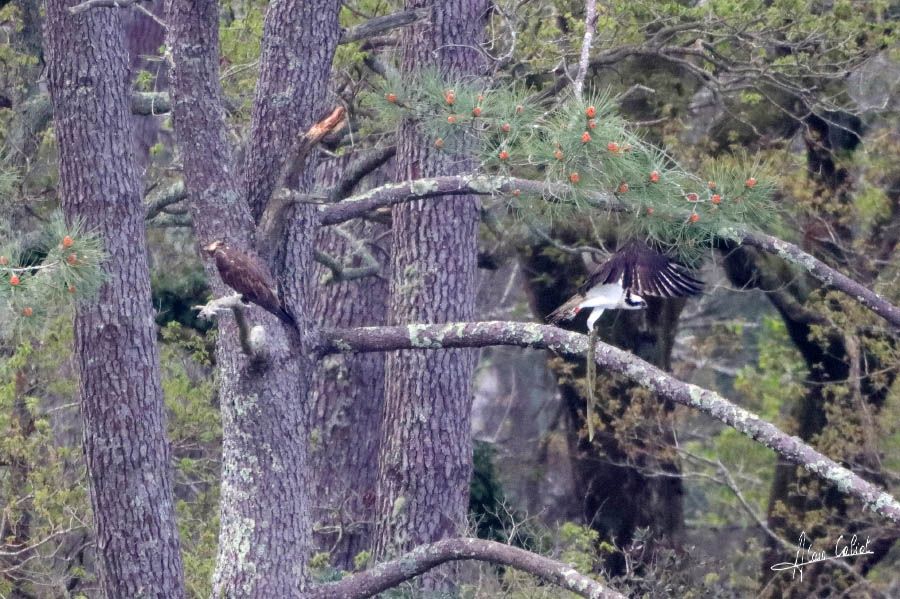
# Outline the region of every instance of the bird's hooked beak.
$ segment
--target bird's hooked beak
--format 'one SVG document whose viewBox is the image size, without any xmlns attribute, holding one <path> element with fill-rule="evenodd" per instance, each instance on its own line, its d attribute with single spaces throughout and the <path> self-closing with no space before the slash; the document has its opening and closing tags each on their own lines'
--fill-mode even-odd
<svg viewBox="0 0 900 599">
<path fill-rule="evenodd" d="M 202 248 L 205 252 L 213 253 L 222 246 L 225 244 L 220 240 L 216 240 Z"/>
</svg>

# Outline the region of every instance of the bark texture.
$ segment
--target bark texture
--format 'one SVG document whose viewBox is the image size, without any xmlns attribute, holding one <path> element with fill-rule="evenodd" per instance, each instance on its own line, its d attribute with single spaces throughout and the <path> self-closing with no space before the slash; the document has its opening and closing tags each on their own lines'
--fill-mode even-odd
<svg viewBox="0 0 900 599">
<path fill-rule="evenodd" d="M 316 365 L 309 398 L 310 461 L 311 495 L 317 550 L 331 552 L 331 565 L 350 571 L 355 570 L 353 557 L 370 547 L 375 506 L 375 486 L 381 429 L 380 425 L 384 394 L 384 353 L 326 356 Z M 380 275 L 351 281 L 325 283 L 333 274 L 319 264 L 314 274 L 318 284 L 314 292 L 312 309 L 314 321 L 321 326 L 345 327 L 386 324 L 389 281 Z M 360 265 L 350 258 L 363 250 L 382 263 L 387 253 L 368 241 L 385 237 L 389 230 L 387 225 L 357 221 L 338 229 L 334 227 L 321 228 L 316 235 L 316 248 L 352 268 Z M 352 154 L 324 161 L 317 166 L 316 187 L 333 190 L 355 161 Z M 362 181 L 362 186 L 376 185 L 385 176 L 380 172 Z"/>
<path fill-rule="evenodd" d="M 130 128 L 128 52 L 118 11 L 98 10 L 74 17 L 67 12 L 68 1 L 53 0 L 47 3 L 46 48 L 59 154 L 60 189 L 64 211 L 68 220 L 80 219 L 103 238 L 109 258 L 105 265 L 107 277 L 96 299 L 78 306 L 75 319 L 75 346 L 80 375 L 85 450 L 101 566 L 99 579 L 107 597 L 183 597 L 183 576 L 170 475 L 170 449 L 167 442 L 144 230 L 144 211 Z"/>
<path fill-rule="evenodd" d="M 323 116 L 323 103 L 331 70 L 332 57 L 341 36 L 338 20 L 339 0 L 277 0 L 269 4 L 264 28 L 260 72 L 253 112 L 245 175 L 248 201 L 254 218 L 259 220 L 278 181 L 283 166 L 290 157 L 294 141 Z"/>
<path fill-rule="evenodd" d="M 386 395 L 379 466 L 375 554 L 381 558 L 421 544 L 459 535 L 465 526 L 471 470 L 471 380 L 476 354 L 468 349 L 443 351 L 403 351 L 389 355 L 386 361 Z M 478 201 L 474 196 L 460 196 L 437 204 L 419 201 L 393 207 L 390 322 L 394 323 L 416 322 L 435 323 L 471 319 L 474 313 L 477 247 Z M 484 0 L 409 0 L 406 9 L 430 8 L 430 22 L 404 29 L 403 70 L 407 73 L 433 66 L 449 79 L 480 74 L 484 65 L 476 46 L 481 42 L 487 4 Z M 397 152 L 398 176 L 402 180 L 470 171 L 472 165 L 465 157 L 442 154 L 419 134 L 416 123 L 406 122 L 401 127 Z"/>
<path fill-rule="evenodd" d="M 262 324 L 266 332 L 266 360 L 252 360 L 242 353 L 235 325 L 229 318 L 221 321 L 217 351 L 223 426 L 223 464 L 219 552 L 214 580 L 214 597 L 289 597 L 301 592 L 306 583 L 306 566 L 311 546 L 311 521 L 309 513 L 306 419 L 298 405 L 307 395 L 313 368 L 302 338 L 259 309 L 251 309 L 248 315 L 251 325 Z M 172 82 L 174 120 L 184 164 L 185 183 L 190 195 L 194 226 L 200 245 L 219 238 L 244 251 L 254 252 L 254 224 L 227 140 L 218 68 L 217 5 L 214 0 L 169 0 L 165 9 L 175 66 Z M 312 268 L 312 233 L 315 221 L 312 207 L 299 207 L 289 212 L 283 248 L 266 257 L 287 305 L 303 328 L 309 319 L 305 301 L 310 289 Z M 294 69 L 328 69 L 330 55 L 324 66 L 321 61 L 295 64 Z M 225 292 L 212 266 L 206 265 L 217 295 Z M 261 70 L 283 72 L 284 65 L 269 65 L 272 55 L 265 55 Z M 292 3 L 276 3 L 269 10 L 276 10 L 298 10 Z M 292 21 L 293 27 L 321 27 L 320 22 Z M 268 135 L 272 125 L 267 123 L 256 128 L 257 135 Z M 270 148 L 269 144 L 253 141 L 254 147 Z M 258 101 L 278 100 L 262 95 Z"/>
</svg>

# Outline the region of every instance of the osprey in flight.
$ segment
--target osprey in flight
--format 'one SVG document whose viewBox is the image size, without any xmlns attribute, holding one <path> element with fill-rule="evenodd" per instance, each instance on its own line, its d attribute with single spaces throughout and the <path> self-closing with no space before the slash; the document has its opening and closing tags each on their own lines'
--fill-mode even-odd
<svg viewBox="0 0 900 599">
<path fill-rule="evenodd" d="M 219 239 L 204 247 L 203 250 L 211 254 L 215 259 L 216 266 L 223 282 L 242 295 L 243 299 L 259 306 L 276 316 L 284 322 L 293 326 L 295 322 L 292 316 L 285 311 L 274 289 L 267 272 L 262 266 L 251 257 L 232 248 Z"/>
<path fill-rule="evenodd" d="M 702 293 L 703 283 L 692 276 L 687 269 L 654 250 L 641 241 L 632 240 L 594 270 L 575 295 L 547 317 L 551 325 L 573 318 L 581 309 L 593 309 L 587 323 L 589 332 L 606 309 L 638 310 L 647 307 L 643 296 L 666 297 L 682 297 Z"/>
</svg>

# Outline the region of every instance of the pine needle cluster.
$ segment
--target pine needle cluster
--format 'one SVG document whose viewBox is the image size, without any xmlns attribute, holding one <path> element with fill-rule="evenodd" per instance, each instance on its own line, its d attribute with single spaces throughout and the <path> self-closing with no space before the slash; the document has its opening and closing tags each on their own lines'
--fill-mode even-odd
<svg viewBox="0 0 900 599">
<path fill-rule="evenodd" d="M 430 143 L 443 152 L 477 152 L 482 172 L 544 181 L 549 189 L 558 190 L 535 201 L 513 191 L 514 208 L 544 219 L 581 219 L 590 211 L 605 210 L 596 197 L 607 197 L 626 214 L 617 221 L 625 234 L 653 241 L 686 262 L 695 262 L 717 237 L 735 237 L 743 230 L 763 227 L 777 220 L 772 201 L 773 186 L 761 164 L 745 159 L 728 166 L 716 166 L 704 177 L 684 170 L 667 152 L 645 141 L 617 111 L 614 99 L 607 94 L 595 94 L 585 99 L 572 97 L 546 109 L 522 90 L 505 87 L 486 88 L 473 81 L 447 81 L 431 71 L 406 79 L 386 78 L 377 107 L 390 124 L 408 118 L 420 124 Z"/>
<path fill-rule="evenodd" d="M 0 338 L 20 338 L 39 334 L 49 319 L 55 318 L 59 313 L 79 300 L 94 294 L 102 283 L 104 276 L 101 265 L 105 255 L 100 240 L 86 231 L 82 223 L 66 226 L 62 218 L 55 218 L 49 224 L 38 247 L 25 252 L 14 242 L 0 246 L 0 311 L 4 315 L 0 319 Z"/>
</svg>

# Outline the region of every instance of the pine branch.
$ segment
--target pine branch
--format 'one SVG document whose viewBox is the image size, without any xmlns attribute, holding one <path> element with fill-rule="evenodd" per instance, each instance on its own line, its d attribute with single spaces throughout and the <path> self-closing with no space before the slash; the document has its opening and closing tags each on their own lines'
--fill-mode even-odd
<svg viewBox="0 0 900 599">
<path fill-rule="evenodd" d="M 452 195 L 472 195 L 513 194 L 517 193 L 554 197 L 564 197 L 569 188 L 566 186 L 512 177 L 472 174 L 474 175 L 443 176 L 385 185 L 333 205 L 323 206 L 320 210 L 320 225 L 332 225 L 363 216 L 376 209 L 414 200 Z M 595 207 L 608 210 L 625 210 L 611 195 L 596 192 L 588 198 Z"/>
<path fill-rule="evenodd" d="M 321 225 L 331 225 L 362 216 L 376 209 L 414 200 L 462 194 L 510 194 L 519 189 L 522 193 L 555 197 L 566 197 L 568 186 L 560 184 L 553 184 L 511 177 L 479 175 L 460 175 L 436 177 L 385 185 L 335 204 L 321 207 Z M 727 238 L 734 238 L 744 245 L 748 245 L 778 256 L 799 267 L 824 284 L 839 290 L 888 321 L 896 328 L 900 328 L 900 309 L 878 294 L 822 262 L 795 245 L 767 234 L 743 231 L 722 231 Z M 611 211 L 624 211 L 629 209 L 611 194 L 595 193 L 588 198 L 595 206 Z"/>
<path fill-rule="evenodd" d="M 596 364 L 610 372 L 620 374 L 654 392 L 658 397 L 696 409 L 722 422 L 773 450 L 784 459 L 803 468 L 834 484 L 840 492 L 856 497 L 868 509 L 896 523 L 900 523 L 900 503 L 890 495 L 804 443 L 797 437 L 790 436 L 751 412 L 739 407 L 717 393 L 683 382 L 632 354 L 601 342 L 596 345 Z M 588 337 L 551 326 L 532 323 L 493 321 L 489 322 L 394 326 L 323 330 L 320 337 L 321 351 L 326 353 L 391 351 L 401 349 L 432 349 L 505 345 L 549 349 L 564 356 L 583 357 L 588 349 Z"/>
<path fill-rule="evenodd" d="M 314 587 L 309 593 L 310 599 L 325 599 L 335 597 L 346 599 L 360 599 L 378 594 L 446 562 L 471 559 L 509 566 L 528 573 L 589 599 L 624 599 L 624 595 L 610 589 L 596 580 L 581 574 L 566 564 L 519 548 L 492 541 L 468 538 L 444 539 L 431 544 L 420 546 L 395 560 L 380 564 L 369 570 L 353 574 L 337 582 Z"/>
</svg>

